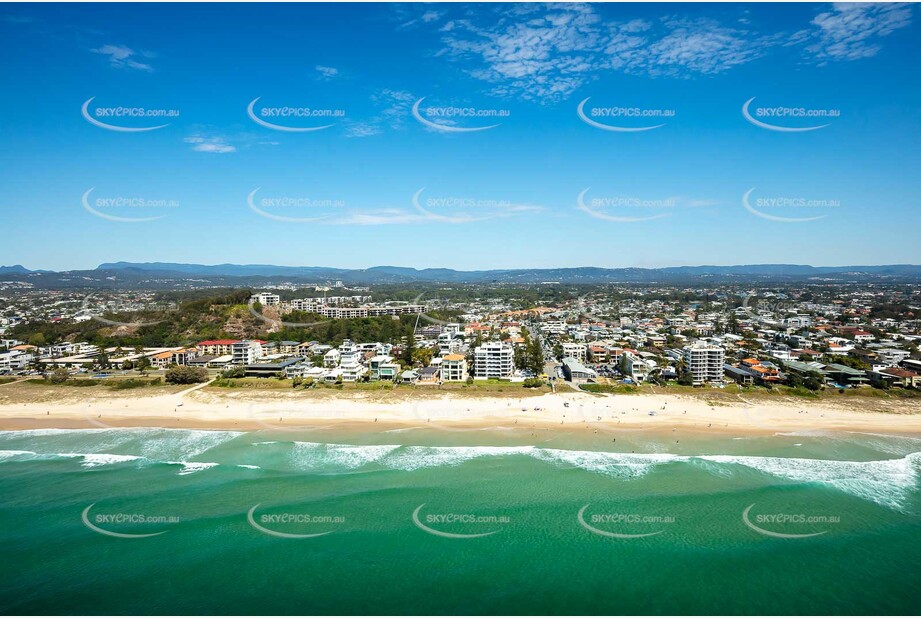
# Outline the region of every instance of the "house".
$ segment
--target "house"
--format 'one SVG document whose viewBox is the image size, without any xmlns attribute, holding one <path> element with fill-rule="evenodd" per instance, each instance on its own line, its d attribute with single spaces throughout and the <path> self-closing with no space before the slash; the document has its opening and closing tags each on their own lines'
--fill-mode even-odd
<svg viewBox="0 0 921 618">
<path fill-rule="evenodd" d="M 368 373 L 368 369 L 354 358 L 350 356 L 348 359 L 340 364 L 341 376 L 343 382 L 358 382 Z"/>
<path fill-rule="evenodd" d="M 563 371 L 566 379 L 574 383 L 583 383 L 591 381 L 597 378 L 597 373 L 593 370 L 586 367 L 575 358 L 567 357 L 562 359 L 563 367 Z"/>
<path fill-rule="evenodd" d="M 293 366 L 303 359 L 299 358 L 294 358 L 272 363 L 257 363 L 244 365 L 245 376 L 250 377 L 264 377 L 266 378 L 275 377 L 280 374 L 285 374 L 287 377 L 287 372 L 288 368 Z"/>
<path fill-rule="evenodd" d="M 388 355 L 377 355 L 372 357 L 368 360 L 369 378 L 371 381 L 386 380 L 393 380 L 400 366 L 393 362 L 393 357 Z"/>
<path fill-rule="evenodd" d="M 323 365 L 327 368 L 334 368 L 338 366 L 341 358 L 341 354 L 339 350 L 335 349 L 331 349 L 324 354 Z"/>
<path fill-rule="evenodd" d="M 439 367 L 429 366 L 418 371 L 418 384 L 423 385 L 429 385 L 438 384 L 440 379 L 440 371 Z"/>
<path fill-rule="evenodd" d="M 838 386 L 849 386 L 847 387 L 859 386 L 869 381 L 865 371 L 834 363 L 824 366 L 824 374 Z"/>
<path fill-rule="evenodd" d="M 726 376 L 741 385 L 746 386 L 753 384 L 755 379 L 754 373 L 744 366 L 736 367 L 730 364 L 724 364 L 724 372 Z"/>
<path fill-rule="evenodd" d="M 913 371 L 898 367 L 889 367 L 876 372 L 868 373 L 874 384 L 879 385 L 886 384 L 890 386 L 901 387 L 905 388 L 912 387 L 921 387 L 921 375 Z"/>
</svg>

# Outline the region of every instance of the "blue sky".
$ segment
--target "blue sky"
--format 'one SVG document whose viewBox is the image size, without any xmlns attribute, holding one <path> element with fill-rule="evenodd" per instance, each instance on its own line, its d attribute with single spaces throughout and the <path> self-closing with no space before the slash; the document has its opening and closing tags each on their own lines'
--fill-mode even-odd
<svg viewBox="0 0 921 618">
<path fill-rule="evenodd" d="M 469 5 L 440 4 L 310 5 L 5 5 L 0 11 L 0 171 L 3 238 L 0 263 L 55 269 L 91 268 L 106 260 L 347 266 L 393 265 L 468 269 L 585 266 L 624 267 L 785 262 L 819 265 L 921 263 L 919 190 L 921 186 L 921 84 L 917 8 L 908 5 L 754 4 Z M 179 111 L 175 117 L 105 116 L 106 107 Z M 318 117 L 271 114 L 281 108 L 328 110 Z M 168 125 L 151 131 L 113 130 L 90 120 L 123 129 Z"/>
</svg>

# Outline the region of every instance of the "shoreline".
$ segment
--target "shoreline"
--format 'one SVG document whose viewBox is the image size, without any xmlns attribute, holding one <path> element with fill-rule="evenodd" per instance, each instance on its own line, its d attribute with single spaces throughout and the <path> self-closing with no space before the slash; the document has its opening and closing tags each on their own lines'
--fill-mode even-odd
<svg viewBox="0 0 921 618">
<path fill-rule="evenodd" d="M 50 428 L 71 429 L 89 428 L 148 427 L 245 431 L 276 430 L 281 431 L 312 430 L 331 427 L 379 432 L 386 429 L 433 427 L 458 431 L 490 430 L 499 427 L 520 427 L 565 428 L 570 431 L 598 432 L 680 430 L 717 435 L 725 433 L 756 435 L 790 431 L 858 431 L 898 434 L 921 434 L 921 407 L 904 402 L 898 406 L 899 412 L 863 411 L 808 401 L 747 401 L 741 397 L 733 401 L 707 401 L 699 397 L 663 394 L 593 395 L 574 391 L 521 397 L 485 397 L 467 398 L 450 396 L 377 402 L 361 397 L 306 398 L 299 394 L 191 389 L 177 393 L 136 396 L 93 396 L 64 398 L 59 401 L 0 404 L 0 431 Z"/>
</svg>

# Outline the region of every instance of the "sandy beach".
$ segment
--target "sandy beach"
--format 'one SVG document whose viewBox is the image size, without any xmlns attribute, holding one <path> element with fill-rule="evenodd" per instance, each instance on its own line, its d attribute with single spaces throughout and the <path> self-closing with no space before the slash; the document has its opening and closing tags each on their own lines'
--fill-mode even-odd
<svg viewBox="0 0 921 618">
<path fill-rule="evenodd" d="M 651 394 L 595 395 L 570 391 L 526 397 L 466 397 L 433 393 L 387 400 L 356 393 L 331 392 L 319 397 L 297 392 L 216 389 L 199 387 L 165 393 L 69 393 L 51 400 L 31 401 L 7 397 L 0 400 L 0 429 L 133 427 L 144 426 L 210 429 L 257 430 L 326 426 L 353 427 L 379 431 L 384 427 L 413 427 L 436 426 L 461 429 L 483 429 L 516 426 L 565 427 L 567 431 L 656 430 L 683 429 L 703 432 L 766 433 L 789 431 L 860 431 L 890 433 L 921 433 L 921 405 L 913 401 L 895 402 L 889 411 L 865 410 L 870 407 L 855 399 L 841 405 L 785 397 L 775 401 L 749 400 L 741 395 L 723 397 L 719 401 L 696 396 Z"/>
</svg>

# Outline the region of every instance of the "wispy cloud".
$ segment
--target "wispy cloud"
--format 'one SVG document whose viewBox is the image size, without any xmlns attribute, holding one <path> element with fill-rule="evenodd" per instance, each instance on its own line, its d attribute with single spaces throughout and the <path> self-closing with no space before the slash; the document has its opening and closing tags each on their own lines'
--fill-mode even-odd
<svg viewBox="0 0 921 618">
<path fill-rule="evenodd" d="M 12 24 L 23 24 L 32 23 L 34 20 L 30 17 L 24 15 L 4 14 L 0 14 L 0 22 Z"/>
<path fill-rule="evenodd" d="M 445 10 L 429 8 L 421 4 L 403 4 L 395 6 L 394 16 L 399 23 L 398 29 L 407 29 L 415 26 L 433 23 L 441 19 L 446 14 Z"/>
<path fill-rule="evenodd" d="M 598 5 L 574 4 L 501 5 L 437 23 L 443 46 L 436 54 L 469 64 L 466 70 L 472 76 L 492 84 L 494 94 L 546 101 L 565 99 L 585 84 L 611 71 L 657 77 L 687 78 L 720 74 L 760 58 L 779 47 L 803 45 L 805 53 L 822 60 L 851 60 L 875 55 L 879 48 L 878 39 L 910 24 L 912 7 L 906 4 L 837 4 L 817 16 L 807 27 L 795 32 L 759 32 L 749 11 L 725 23 L 707 16 L 690 19 L 673 16 L 619 21 L 605 20 Z"/>
<path fill-rule="evenodd" d="M 339 70 L 335 68 L 321 65 L 316 65 L 315 69 L 319 74 L 319 79 L 326 80 L 331 80 L 339 75 Z"/>
<path fill-rule="evenodd" d="M 149 58 L 154 55 L 148 52 L 136 52 L 131 48 L 121 45 L 116 45 L 106 44 L 99 48 L 90 50 L 94 53 L 104 55 L 108 57 L 110 65 L 117 68 L 126 68 L 139 70 L 149 72 L 153 72 L 153 67 L 147 63 L 136 61 L 136 57 Z"/>
<path fill-rule="evenodd" d="M 347 137 L 368 137 L 381 134 L 386 129 L 400 130 L 405 128 L 413 104 L 416 99 L 409 91 L 386 88 L 372 94 L 371 100 L 376 110 L 373 116 L 363 120 L 347 120 L 343 123 L 345 127 Z"/>
<path fill-rule="evenodd" d="M 842 3 L 833 5 L 830 11 L 821 13 L 812 20 L 811 38 L 818 40 L 805 48 L 821 62 L 862 59 L 876 55 L 880 49 L 879 39 L 909 25 L 912 17 L 912 6 L 906 3 L 857 3 L 849 4 Z"/>
<path fill-rule="evenodd" d="M 216 153 L 220 154 L 236 152 L 236 147 L 228 143 L 225 138 L 218 136 L 191 135 L 183 139 L 184 143 L 192 144 L 192 149 L 197 152 Z"/>
</svg>

